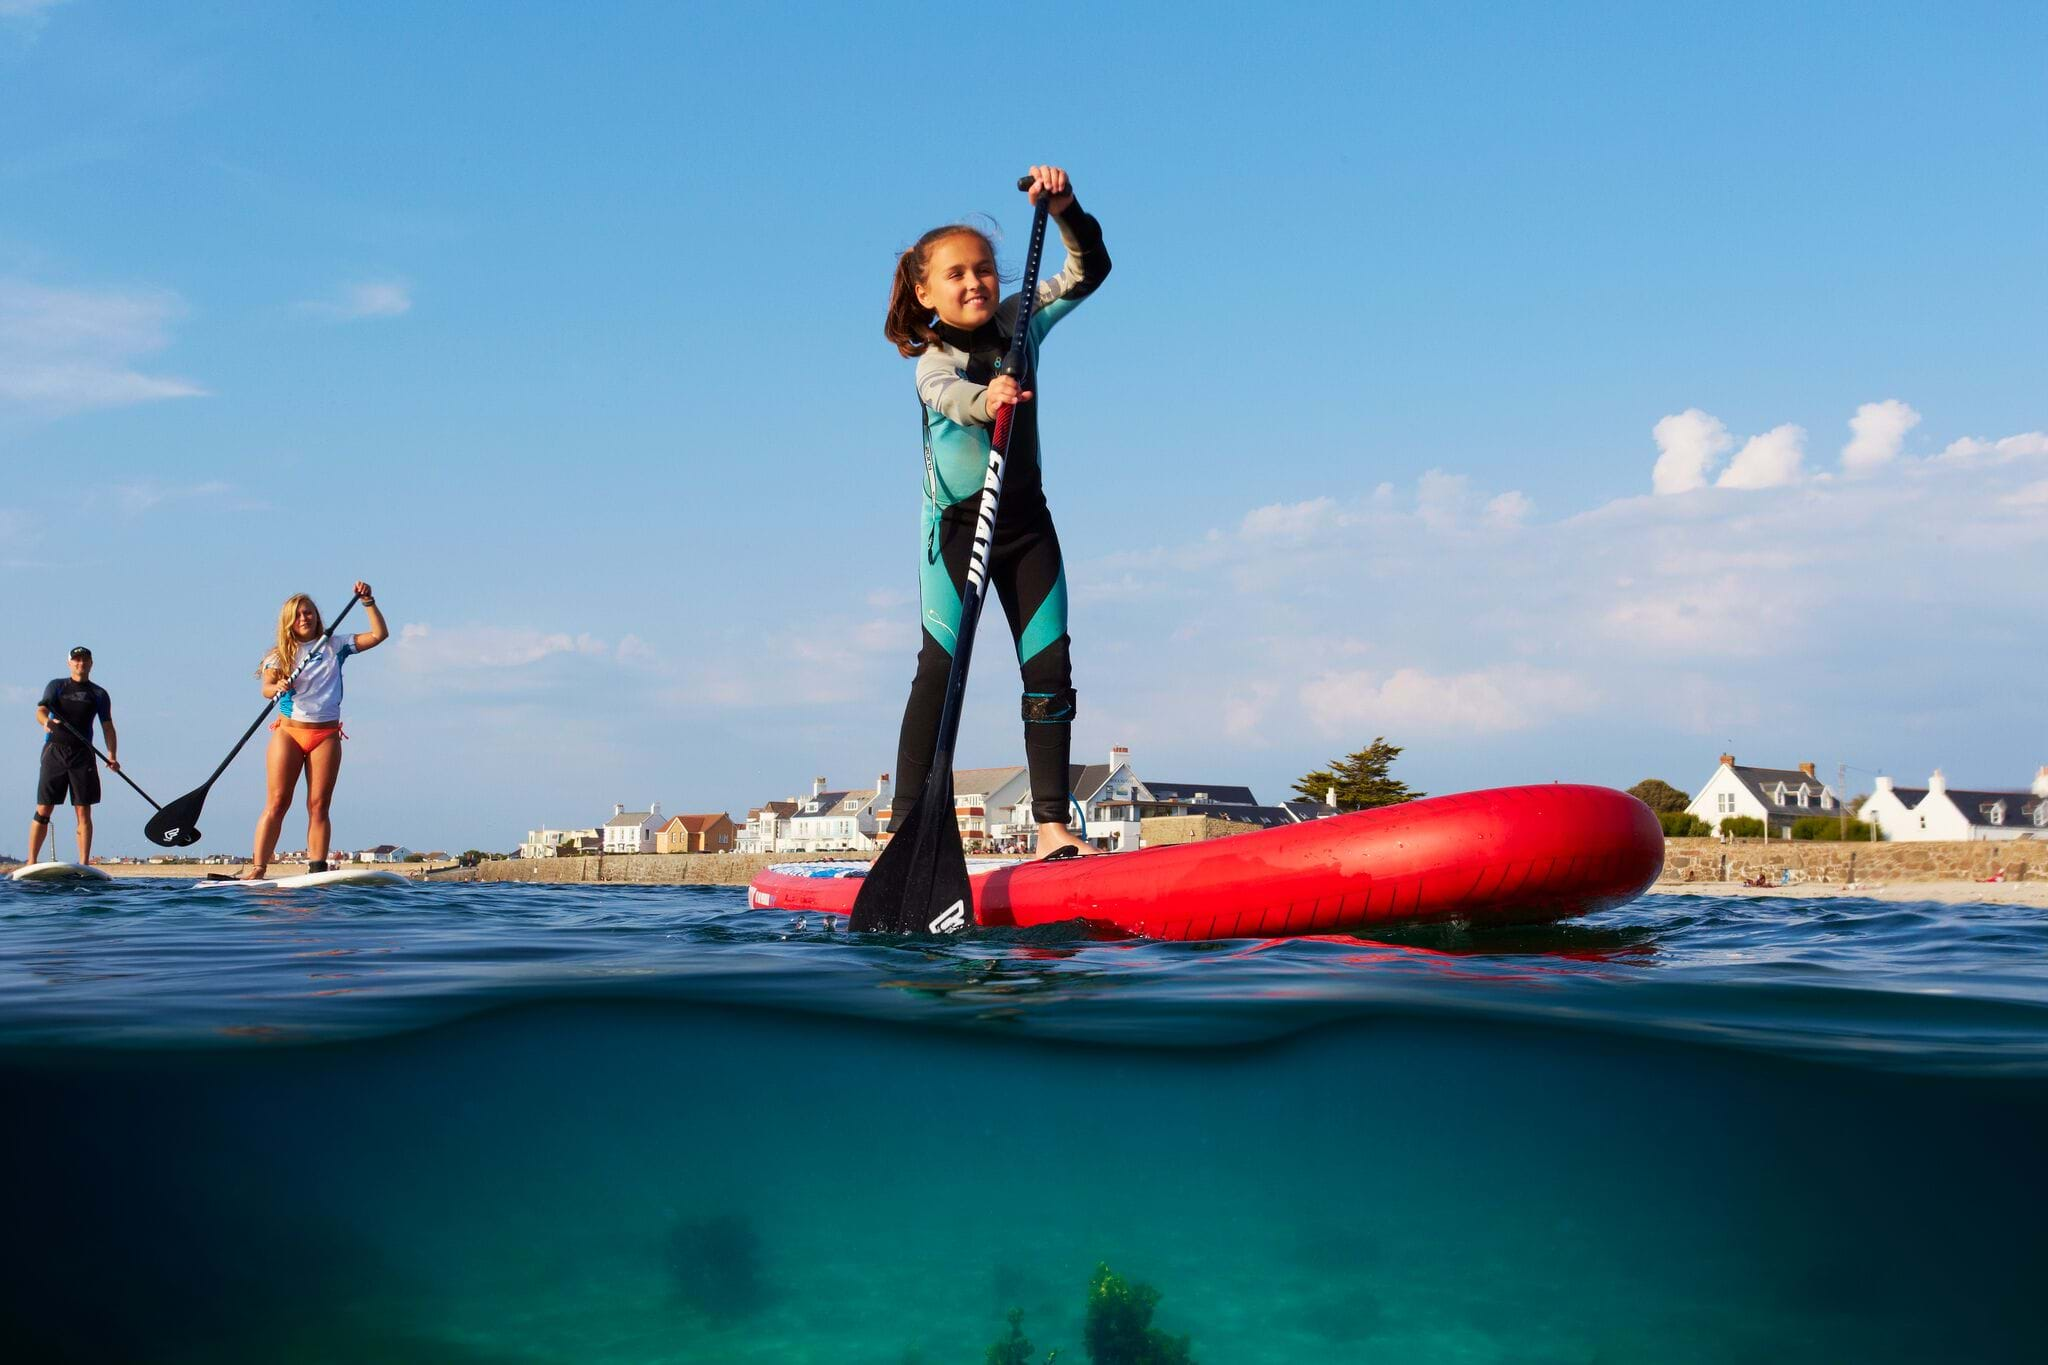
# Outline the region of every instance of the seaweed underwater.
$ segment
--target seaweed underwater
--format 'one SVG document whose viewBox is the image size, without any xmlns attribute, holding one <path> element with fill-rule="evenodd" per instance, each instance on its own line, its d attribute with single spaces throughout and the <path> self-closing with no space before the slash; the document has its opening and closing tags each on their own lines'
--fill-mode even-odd
<svg viewBox="0 0 2048 1365">
<path fill-rule="evenodd" d="M 1106 1263 L 1099 1263 L 1090 1283 L 1084 1318 L 1084 1342 L 1091 1365 L 1196 1365 L 1189 1335 L 1174 1337 L 1150 1324 L 1162 1294 L 1149 1284 L 1134 1283 L 1115 1273 Z M 1007 1313 L 1008 1335 L 987 1348 L 984 1365 L 1033 1365 L 1035 1348 L 1022 1330 L 1023 1309 L 1014 1307 Z M 1044 1356 L 1045 1365 L 1057 1360 L 1057 1347 Z"/>
</svg>

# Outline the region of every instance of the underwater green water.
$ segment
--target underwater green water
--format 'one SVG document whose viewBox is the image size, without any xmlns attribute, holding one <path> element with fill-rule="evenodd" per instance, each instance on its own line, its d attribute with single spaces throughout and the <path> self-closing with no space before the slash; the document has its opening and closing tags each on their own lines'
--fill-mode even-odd
<svg viewBox="0 0 2048 1365">
<path fill-rule="evenodd" d="M 685 916 L 660 899 L 457 900 L 452 890 L 393 909 L 360 898 L 180 920 L 185 908 L 15 901 L 0 916 L 9 1047 L 0 1047 L 0 1170 L 6 1171 L 0 1360 L 980 1363 L 1016 1307 L 1039 1358 L 1086 1362 L 1081 1314 L 1098 1263 L 1160 1292 L 1154 1322 L 1204 1362 L 2038 1360 L 2048 1241 L 2047 1104 L 2020 919 L 1927 908 L 1987 937 L 1966 969 L 1995 984 L 1971 998 L 1928 988 L 1923 949 L 1869 947 L 1902 930 L 1893 907 L 1787 912 L 1774 953 L 1758 904 L 1648 902 L 1547 940 L 1462 943 L 1458 952 L 1296 944 L 1253 953 L 1144 945 L 861 942 L 700 898 Z M 1829 940 L 1861 933 L 1856 989 L 1787 991 Z M 412 964 L 354 998 L 318 994 L 378 946 Z"/>
</svg>

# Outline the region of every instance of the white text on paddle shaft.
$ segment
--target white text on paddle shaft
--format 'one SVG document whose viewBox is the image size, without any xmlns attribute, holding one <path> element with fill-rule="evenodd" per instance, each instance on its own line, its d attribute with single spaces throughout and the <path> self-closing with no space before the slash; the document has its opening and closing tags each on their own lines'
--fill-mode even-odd
<svg viewBox="0 0 2048 1365">
<path fill-rule="evenodd" d="M 928 925 L 930 933 L 951 933 L 965 926 L 966 918 L 963 900 L 957 900 Z"/>
</svg>

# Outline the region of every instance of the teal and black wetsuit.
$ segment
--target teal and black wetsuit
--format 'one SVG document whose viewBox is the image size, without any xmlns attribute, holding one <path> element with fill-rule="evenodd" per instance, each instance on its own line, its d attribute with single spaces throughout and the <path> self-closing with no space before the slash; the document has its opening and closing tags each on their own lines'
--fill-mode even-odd
<svg viewBox="0 0 2048 1365">
<path fill-rule="evenodd" d="M 1003 299 L 995 319 L 969 334 L 939 323 L 939 341 L 920 356 L 916 379 L 924 430 L 926 473 L 920 582 L 922 643 L 899 742 L 896 791 L 915 794 L 928 776 L 962 611 L 962 597 L 990 446 L 991 426 L 985 387 L 999 371 L 1015 332 L 1019 295 Z M 1013 425 L 988 573 L 1015 639 L 1024 686 L 1023 715 L 1035 821 L 1066 821 L 1067 777 L 1075 703 L 1067 626 L 1067 594 L 1058 537 L 1044 497 L 1035 400 L 1019 406 Z M 1035 390 L 1036 356 L 1045 335 L 1108 276 L 1110 263 L 1097 222 L 1075 203 L 1055 218 L 1068 255 L 1060 275 L 1041 283 L 1031 324 L 1026 375 Z"/>
</svg>

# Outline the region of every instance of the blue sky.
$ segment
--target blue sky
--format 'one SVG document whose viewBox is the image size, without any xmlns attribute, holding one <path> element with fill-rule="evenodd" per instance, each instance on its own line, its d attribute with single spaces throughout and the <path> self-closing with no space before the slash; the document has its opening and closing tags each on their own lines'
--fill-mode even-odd
<svg viewBox="0 0 2048 1365">
<path fill-rule="evenodd" d="M 1022 240 L 1021 167 L 1059 160 L 1105 228 L 1116 276 L 1053 337 L 1041 377 L 1048 478 L 1072 577 L 1082 759 L 1124 742 L 1153 778 L 1245 782 L 1275 800 L 1297 774 L 1382 733 L 1409 747 L 1397 772 L 1431 792 L 1552 778 L 1699 785 L 1718 755 L 2022 786 L 2048 757 L 2039 684 L 2048 652 L 2048 280 L 2048 9 L 2031 5 L 1641 7 L 1039 7 L 1006 23 L 964 7 L 303 6 L 0 0 L 0 577 L 11 605 L 0 697 L 25 713 L 0 747 L 26 801 L 37 740 L 24 715 L 74 640 L 97 649 L 132 773 L 162 799 L 197 784 L 261 704 L 251 675 L 283 596 L 373 582 L 401 637 L 349 668 L 350 751 L 336 810 L 339 842 L 508 848 L 530 824 L 593 821 L 615 802 L 726 810 L 888 769 L 913 654 L 918 453 L 908 367 L 878 335 L 893 254 L 931 224 L 984 211 Z M 1015 677 L 992 647 L 980 652 L 960 756 L 974 765 L 1017 760 Z M 252 752 L 208 800 L 206 848 L 246 849 L 262 779 Z M 116 786 L 102 820 L 107 851 L 142 851 L 140 803 Z"/>
</svg>

